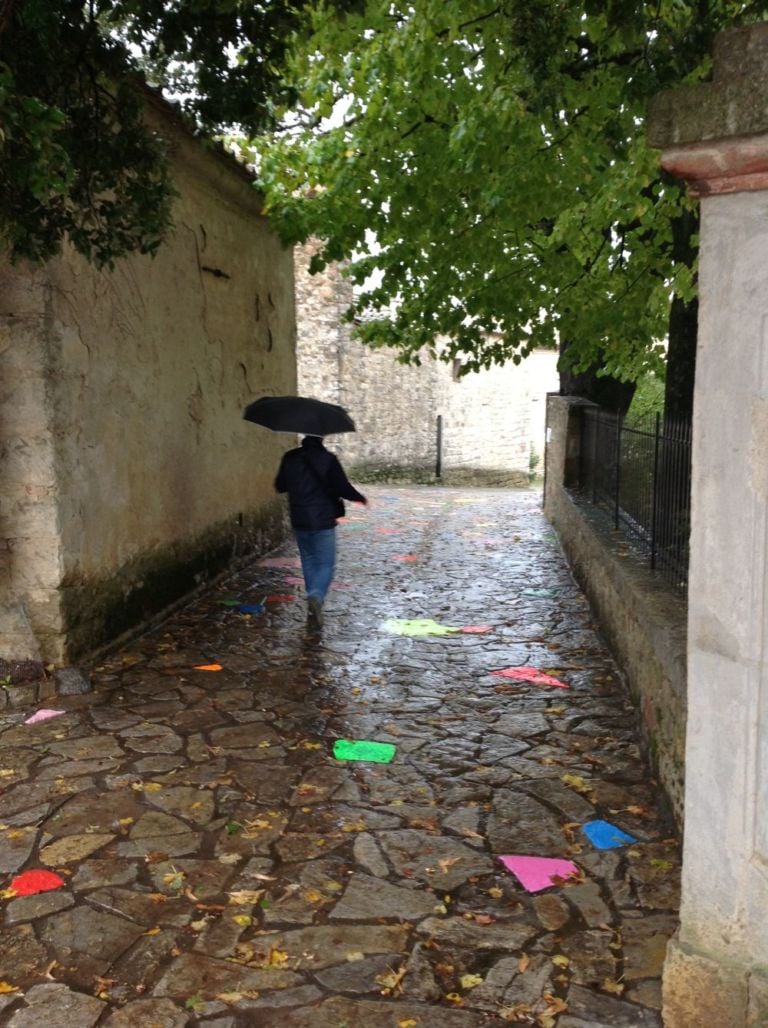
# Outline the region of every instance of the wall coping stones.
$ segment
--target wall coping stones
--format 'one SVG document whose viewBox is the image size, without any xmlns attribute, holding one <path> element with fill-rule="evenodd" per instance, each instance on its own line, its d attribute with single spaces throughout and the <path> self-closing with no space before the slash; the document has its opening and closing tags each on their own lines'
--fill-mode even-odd
<svg viewBox="0 0 768 1028">
<path fill-rule="evenodd" d="M 723 32 L 715 41 L 713 82 L 675 88 L 658 94 L 648 107 L 648 139 L 651 146 L 663 150 L 661 162 L 666 171 L 689 182 L 692 195 L 699 196 L 768 188 L 768 36 L 768 23 Z"/>
</svg>

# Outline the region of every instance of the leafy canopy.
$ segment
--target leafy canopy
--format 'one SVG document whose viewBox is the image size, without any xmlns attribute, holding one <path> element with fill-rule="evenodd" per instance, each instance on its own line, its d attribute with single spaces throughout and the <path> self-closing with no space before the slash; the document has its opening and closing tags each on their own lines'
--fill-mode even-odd
<svg viewBox="0 0 768 1028">
<path fill-rule="evenodd" d="M 101 266 L 130 251 L 154 252 L 170 224 L 172 195 L 163 141 L 143 123 L 141 94 L 130 75 L 142 69 L 154 85 L 164 85 L 183 97 L 182 105 L 202 131 L 211 132 L 234 125 L 254 133 L 272 122 L 274 99 L 289 103 L 293 95 L 280 74 L 287 41 L 300 23 L 302 1 L 178 0 L 0 0 L 0 243 L 13 259 L 44 260 L 57 252 L 65 235 L 89 259 Z M 340 10 L 350 4 L 339 0 Z"/>
<path fill-rule="evenodd" d="M 657 154 L 646 145 L 643 124 L 646 102 L 660 88 L 706 76 L 714 33 L 740 18 L 761 16 L 766 5 L 717 0 L 664 0 L 639 4 L 626 0 L 369 0 L 364 9 L 343 18 L 319 0 L 312 5 L 312 33 L 297 41 L 290 68 L 291 81 L 297 83 L 302 112 L 267 140 L 252 142 L 271 213 L 288 242 L 317 236 L 324 241 L 313 267 L 345 259 L 359 292 L 350 313 L 364 342 L 397 347 L 402 361 L 418 362 L 421 351 L 438 352 L 447 359 L 463 355 L 467 369 L 523 358 L 533 347 L 569 341 L 568 356 L 578 370 L 599 361 L 606 373 L 629 381 L 660 366 L 671 298 L 691 299 L 695 289 L 695 267 L 673 255 L 673 228 L 693 206 L 678 185 L 661 177 Z"/>
</svg>

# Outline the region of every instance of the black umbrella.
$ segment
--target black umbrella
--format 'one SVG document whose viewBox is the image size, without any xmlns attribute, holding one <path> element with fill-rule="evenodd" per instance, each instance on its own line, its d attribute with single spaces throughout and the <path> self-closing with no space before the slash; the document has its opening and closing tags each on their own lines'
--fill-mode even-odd
<svg viewBox="0 0 768 1028">
<path fill-rule="evenodd" d="M 246 406 L 243 418 L 276 432 L 286 432 L 320 436 L 355 431 L 355 426 L 350 416 L 342 407 L 312 398 L 296 396 L 282 396 L 278 397 L 263 397 Z"/>
</svg>

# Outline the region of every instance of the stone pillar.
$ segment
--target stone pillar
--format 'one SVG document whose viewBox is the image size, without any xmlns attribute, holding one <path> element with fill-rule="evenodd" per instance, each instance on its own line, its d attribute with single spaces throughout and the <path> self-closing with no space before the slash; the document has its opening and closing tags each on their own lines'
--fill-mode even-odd
<svg viewBox="0 0 768 1028">
<path fill-rule="evenodd" d="M 665 1026 L 678 1027 L 768 1025 L 768 568 L 768 23 L 725 33 L 716 41 L 714 82 L 661 94 L 652 105 L 649 121 L 650 143 L 662 149 L 662 166 L 687 181 L 702 205 L 700 288 L 701 299 L 694 411 L 691 554 L 688 638 L 688 689 L 683 886 L 680 931 L 669 950 L 664 981 Z"/>
<path fill-rule="evenodd" d="M 544 512 L 550 520 L 556 520 L 562 492 L 565 487 L 575 484 L 578 480 L 581 442 L 581 411 L 585 406 L 594 407 L 593 403 L 574 396 L 562 396 L 550 392 L 547 396 L 547 411 L 545 465 Z"/>
</svg>

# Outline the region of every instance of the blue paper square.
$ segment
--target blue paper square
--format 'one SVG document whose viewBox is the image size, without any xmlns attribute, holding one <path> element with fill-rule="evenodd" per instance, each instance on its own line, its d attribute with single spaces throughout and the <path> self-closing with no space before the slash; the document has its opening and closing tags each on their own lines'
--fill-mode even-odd
<svg viewBox="0 0 768 1028">
<path fill-rule="evenodd" d="M 636 838 L 626 833 L 616 826 L 604 820 L 594 820 L 583 825 L 583 830 L 592 844 L 597 848 L 603 850 L 615 848 L 628 844 L 636 842 Z"/>
<path fill-rule="evenodd" d="M 263 604 L 241 604 L 237 609 L 239 613 L 248 614 L 258 614 L 264 612 L 265 608 Z"/>
</svg>

